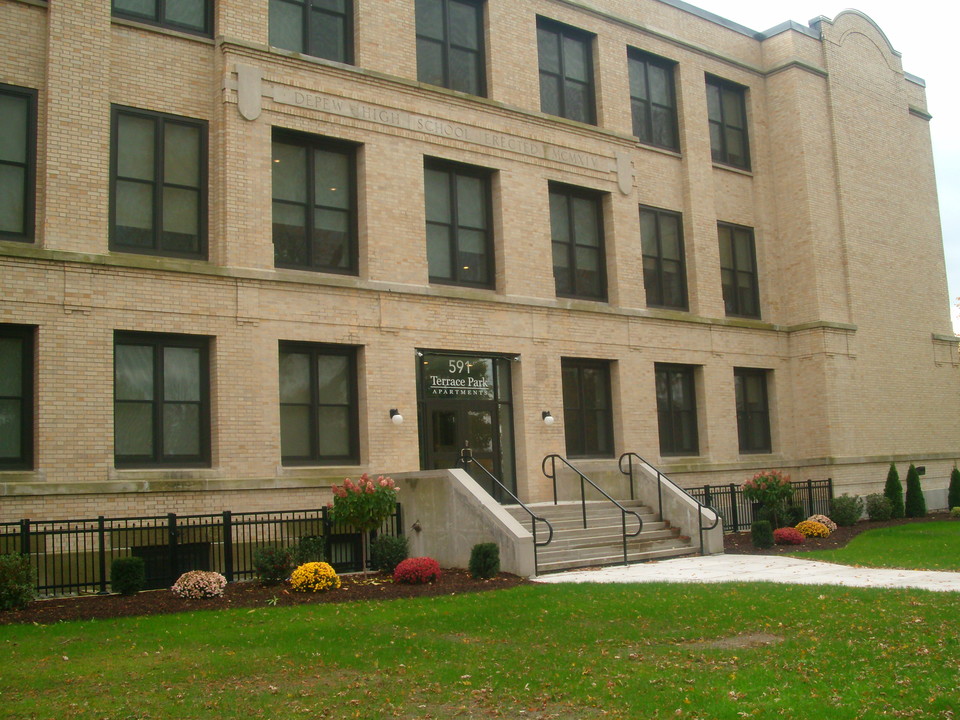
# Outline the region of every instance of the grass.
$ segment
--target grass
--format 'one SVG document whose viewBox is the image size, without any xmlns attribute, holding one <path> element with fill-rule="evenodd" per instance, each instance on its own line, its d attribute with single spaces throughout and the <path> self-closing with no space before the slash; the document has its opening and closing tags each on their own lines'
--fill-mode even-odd
<svg viewBox="0 0 960 720">
<path fill-rule="evenodd" d="M 844 548 L 833 550 L 812 551 L 793 555 L 805 559 L 867 567 L 898 568 L 930 570 L 960 571 L 960 522 L 954 521 L 915 523 L 872 530 L 857 535 Z"/>
<path fill-rule="evenodd" d="M 536 585 L 489 593 L 401 601 L 224 611 L 39 626 L 0 626 L 3 670 L 0 674 L 0 717 L 22 720 L 70 717 L 124 719 L 285 718 L 659 718 L 828 717 L 840 720 L 882 716 L 950 718 L 960 691 L 960 640 L 956 632 L 960 593 L 758 584 L 695 585 L 666 583 L 635 585 Z"/>
</svg>

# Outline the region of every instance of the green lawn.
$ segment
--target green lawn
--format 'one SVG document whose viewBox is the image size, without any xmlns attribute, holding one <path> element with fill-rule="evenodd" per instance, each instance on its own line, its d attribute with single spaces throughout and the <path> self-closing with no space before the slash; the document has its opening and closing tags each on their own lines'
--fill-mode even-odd
<svg viewBox="0 0 960 720">
<path fill-rule="evenodd" d="M 846 547 L 836 550 L 813 551 L 794 554 L 795 557 L 851 565 L 874 567 L 960 571 L 960 522 L 953 521 L 915 523 L 872 530 L 857 535 Z"/>
<path fill-rule="evenodd" d="M 640 585 L 537 585 L 481 594 L 376 603 L 279 607 L 40 626 L 0 626 L 0 718 L 158 719 L 285 718 L 673 718 L 814 717 L 838 720 L 881 717 L 952 718 L 960 692 L 960 642 L 955 623 L 960 614 L 960 593 L 755 584 L 648 584 Z"/>
</svg>

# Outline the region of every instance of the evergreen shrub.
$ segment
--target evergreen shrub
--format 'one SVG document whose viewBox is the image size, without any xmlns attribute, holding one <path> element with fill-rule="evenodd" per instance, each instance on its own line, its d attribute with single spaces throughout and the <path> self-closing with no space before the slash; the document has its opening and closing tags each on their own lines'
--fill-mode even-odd
<svg viewBox="0 0 960 720">
<path fill-rule="evenodd" d="M 112 561 L 110 571 L 110 581 L 113 592 L 123 595 L 132 595 L 137 593 L 145 587 L 146 581 L 145 561 L 142 557 L 131 556 L 116 558 Z"/>
<path fill-rule="evenodd" d="M 370 559 L 372 568 L 385 574 L 392 574 L 398 564 L 407 558 L 409 553 L 407 536 L 398 536 L 380 535 L 370 542 Z"/>
<path fill-rule="evenodd" d="M 960 506 L 960 470 L 955 466 L 951 473 L 948 494 L 948 506 L 950 509 Z"/>
<path fill-rule="evenodd" d="M 292 551 L 292 559 L 294 564 L 298 566 L 311 562 L 323 562 L 325 559 L 325 539 L 321 536 L 305 536 L 300 538 L 299 542 Z"/>
<path fill-rule="evenodd" d="M 926 516 L 926 505 L 924 496 L 922 491 L 919 474 L 912 463 L 908 471 L 906 487 L 905 516 L 912 518 L 920 518 Z"/>
<path fill-rule="evenodd" d="M 35 597 L 35 592 L 33 582 L 33 574 L 28 555 L 18 554 L 0 555 L 0 611 L 24 609 Z"/>
<path fill-rule="evenodd" d="M 888 473 L 883 494 L 889 499 L 891 506 L 891 518 L 903 518 L 905 513 L 904 504 L 904 494 L 902 485 L 895 464 L 891 463 Z M 880 519 L 874 518 L 871 513 L 871 519 Z"/>
<path fill-rule="evenodd" d="M 951 518 L 956 519 L 960 519 L 960 506 L 955 507 L 951 508 L 950 513 Z"/>
<path fill-rule="evenodd" d="M 500 565 L 499 546 L 495 543 L 490 542 L 486 543 L 478 543 L 472 547 L 468 568 L 471 575 L 474 579 L 488 579 L 497 575 L 500 571 Z"/>
<path fill-rule="evenodd" d="M 255 550 L 253 556 L 254 571 L 257 578 L 262 584 L 269 585 L 278 584 L 284 581 L 290 574 L 294 567 L 293 555 L 290 549 L 278 547 L 262 547 Z"/>
<path fill-rule="evenodd" d="M 831 517 L 838 526 L 851 526 L 861 519 L 863 511 L 864 503 L 861 497 L 845 494 L 831 499 Z"/>
<path fill-rule="evenodd" d="M 893 518 L 893 509 L 892 504 L 888 496 L 880 493 L 875 493 L 867 496 L 866 501 L 866 511 L 870 520 L 877 521 L 885 521 Z"/>
<path fill-rule="evenodd" d="M 751 526 L 751 539 L 754 546 L 761 549 L 772 547 L 774 543 L 774 537 L 772 527 L 770 521 L 766 520 L 755 520 Z"/>
</svg>

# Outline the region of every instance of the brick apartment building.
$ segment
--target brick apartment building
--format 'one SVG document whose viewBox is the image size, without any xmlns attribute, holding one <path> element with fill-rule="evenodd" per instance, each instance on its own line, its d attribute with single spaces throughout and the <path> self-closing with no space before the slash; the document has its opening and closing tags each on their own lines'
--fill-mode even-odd
<svg viewBox="0 0 960 720">
<path fill-rule="evenodd" d="M 362 472 L 393 473 L 451 466 L 463 446 L 527 501 L 550 496 L 540 459 L 559 452 L 598 478 L 613 477 L 620 452 L 638 452 L 685 486 L 740 482 L 760 468 L 779 468 L 799 479 L 833 477 L 838 493 L 878 490 L 890 461 L 926 466 L 925 487 L 942 488 L 960 452 L 960 372 L 951 327 L 923 80 L 908 74 L 881 30 L 858 11 L 758 33 L 676 0 L 112 0 L 0 0 L 0 520 L 304 507 L 328 501 L 330 483 Z"/>
</svg>

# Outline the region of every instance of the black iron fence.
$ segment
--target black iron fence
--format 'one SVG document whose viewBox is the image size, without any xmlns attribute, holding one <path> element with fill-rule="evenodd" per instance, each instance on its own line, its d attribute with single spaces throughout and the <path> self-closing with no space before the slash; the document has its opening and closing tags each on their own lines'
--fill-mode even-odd
<svg viewBox="0 0 960 720">
<path fill-rule="evenodd" d="M 19 553 L 28 555 L 36 573 L 38 594 L 42 596 L 108 592 L 110 566 L 115 558 L 137 555 L 145 560 L 148 588 L 168 587 L 184 572 L 191 570 L 214 570 L 224 575 L 228 581 L 254 578 L 253 554 L 257 549 L 268 547 L 292 547 L 305 538 L 324 537 L 326 560 L 339 572 L 362 571 L 361 533 L 350 527 L 334 524 L 329 517 L 327 506 L 318 509 L 197 515 L 177 515 L 172 513 L 165 516 L 44 521 L 24 519 L 17 522 L 0 523 L 0 554 Z M 395 511 L 370 537 L 380 534 L 402 535 L 402 514 L 399 502 Z"/>
<path fill-rule="evenodd" d="M 684 488 L 690 495 L 704 504 L 715 508 L 723 518 L 723 528 L 725 532 L 735 532 L 749 530 L 754 519 L 755 504 L 745 498 L 740 485 L 732 483 L 728 485 L 709 485 L 693 488 Z M 832 477 L 824 480 L 795 481 L 791 483 L 794 487 L 793 504 L 803 508 L 804 518 L 814 514 L 830 515 L 830 502 L 833 497 Z"/>
</svg>

